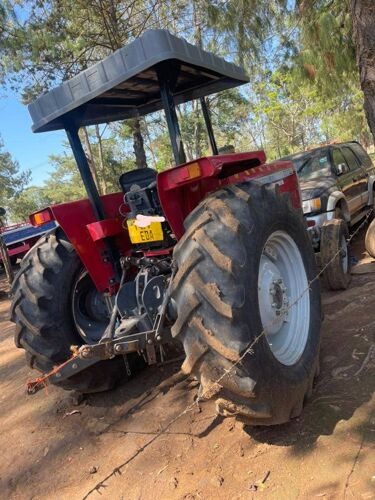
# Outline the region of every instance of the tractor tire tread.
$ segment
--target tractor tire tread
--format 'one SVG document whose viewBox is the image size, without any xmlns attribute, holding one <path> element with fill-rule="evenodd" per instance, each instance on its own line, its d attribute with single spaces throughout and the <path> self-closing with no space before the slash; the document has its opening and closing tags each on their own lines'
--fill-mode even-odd
<svg viewBox="0 0 375 500">
<path fill-rule="evenodd" d="M 10 312 L 10 318 L 15 324 L 14 340 L 17 347 L 25 350 L 27 365 L 43 373 L 48 373 L 57 365 L 68 359 L 71 355 L 70 346 L 80 344 L 82 340 L 75 331 L 72 317 L 67 311 L 70 306 L 71 291 L 69 287 L 73 277 L 82 269 L 82 265 L 72 245 L 67 239 L 61 228 L 57 228 L 43 235 L 36 244 L 25 256 L 15 277 L 12 287 L 13 299 Z M 112 388 L 124 374 L 124 364 L 122 359 L 116 358 L 114 360 L 102 361 L 75 375 L 64 381 L 55 383 L 60 387 L 85 393 L 96 392 Z"/>
<path fill-rule="evenodd" d="M 243 362 L 241 357 L 249 345 L 251 327 L 246 320 L 245 290 L 240 278 L 246 267 L 247 259 L 245 240 L 253 236 L 255 219 L 262 220 L 264 211 L 269 203 L 278 199 L 277 206 L 297 218 L 306 232 L 303 217 L 295 212 L 290 203 L 289 196 L 279 196 L 273 191 L 246 183 L 230 186 L 208 196 L 185 220 L 185 234 L 175 247 L 174 254 L 178 269 L 171 288 L 171 297 L 177 306 L 178 314 L 172 329 L 172 335 L 181 341 L 185 350 L 186 358 L 182 366 L 183 371 L 197 377 L 200 382 L 199 396 L 203 399 L 216 398 L 218 412 L 226 416 L 236 416 L 247 423 L 258 425 L 268 425 L 284 422 L 300 414 L 317 370 L 317 360 L 310 372 L 304 374 L 305 378 L 290 395 L 281 412 L 277 413 L 269 397 L 269 386 L 262 386 L 262 380 L 257 379 L 257 361 Z M 315 261 L 311 248 L 311 262 Z M 253 220 L 249 215 L 255 213 Z"/>
</svg>

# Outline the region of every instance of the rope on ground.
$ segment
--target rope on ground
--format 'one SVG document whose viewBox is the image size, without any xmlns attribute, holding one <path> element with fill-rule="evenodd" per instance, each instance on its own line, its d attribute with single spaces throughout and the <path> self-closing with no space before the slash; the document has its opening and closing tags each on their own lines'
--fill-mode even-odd
<svg viewBox="0 0 375 500">
<path fill-rule="evenodd" d="M 40 389 L 45 388 L 48 392 L 48 385 L 47 381 L 50 377 L 59 372 L 61 368 L 62 368 L 75 358 L 78 357 L 78 353 L 74 353 L 71 357 L 61 364 L 54 367 L 51 371 L 44 375 L 35 379 L 31 380 L 29 379 L 26 383 L 26 388 L 27 394 L 31 395 L 36 393 Z"/>
<path fill-rule="evenodd" d="M 375 343 L 372 343 L 364 360 L 361 366 L 358 370 L 353 376 L 354 377 L 358 377 L 359 375 L 364 369 L 371 360 L 372 362 L 372 359 L 375 359 Z"/>
</svg>

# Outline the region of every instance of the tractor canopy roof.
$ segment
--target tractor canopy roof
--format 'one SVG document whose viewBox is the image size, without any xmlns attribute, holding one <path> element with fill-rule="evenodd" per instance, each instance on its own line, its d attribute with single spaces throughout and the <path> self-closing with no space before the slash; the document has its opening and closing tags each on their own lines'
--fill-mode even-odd
<svg viewBox="0 0 375 500">
<path fill-rule="evenodd" d="M 240 85 L 249 81 L 243 69 L 172 35 L 167 30 L 149 30 L 142 36 L 76 76 L 41 96 L 28 106 L 33 123 L 33 132 L 40 132 L 67 128 L 68 124 L 74 123 L 76 127 L 109 122 L 144 115 L 162 109 L 158 72 L 163 71 L 173 83 L 174 102 L 178 104 Z"/>
</svg>

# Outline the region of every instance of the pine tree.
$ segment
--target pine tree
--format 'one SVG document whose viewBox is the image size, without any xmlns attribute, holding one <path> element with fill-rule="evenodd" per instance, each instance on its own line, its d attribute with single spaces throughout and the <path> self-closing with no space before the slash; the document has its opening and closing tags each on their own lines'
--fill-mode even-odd
<svg viewBox="0 0 375 500">
<path fill-rule="evenodd" d="M 30 178 L 30 171 L 22 172 L 20 169 L 18 162 L 14 160 L 9 152 L 5 150 L 4 144 L 0 136 L 0 206 L 5 207 L 9 206 L 9 201 L 20 193 L 28 183 Z"/>
</svg>

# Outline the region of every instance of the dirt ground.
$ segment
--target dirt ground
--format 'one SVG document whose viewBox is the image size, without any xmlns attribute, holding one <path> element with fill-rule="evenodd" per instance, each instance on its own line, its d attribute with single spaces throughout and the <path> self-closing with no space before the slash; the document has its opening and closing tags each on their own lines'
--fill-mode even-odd
<svg viewBox="0 0 375 500">
<path fill-rule="evenodd" d="M 363 253 L 363 233 L 353 244 L 358 260 L 350 289 L 343 292 L 323 292 L 325 318 L 322 327 L 321 372 L 312 398 L 299 418 L 286 425 L 271 428 L 247 427 L 231 419 L 221 419 L 215 415 L 214 405 L 209 402 L 186 413 L 164 433 L 159 432 L 193 400 L 197 389 L 195 382 L 180 374 L 178 362 L 160 367 L 148 368 L 128 383 L 111 392 L 89 396 L 77 407 L 68 393 L 54 387 L 30 397 L 25 395 L 25 381 L 36 375 L 26 368 L 22 351 L 16 349 L 13 343 L 13 326 L 8 320 L 9 301 L 5 298 L 0 302 L 0 452 L 0 499 L 80 499 L 84 498 L 117 499 L 299 499 L 322 498 L 375 499 L 375 409 L 373 393 L 375 382 L 375 264 Z"/>
</svg>

